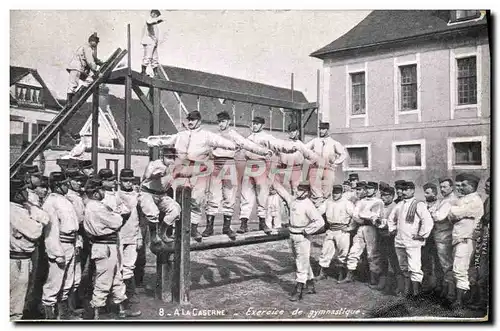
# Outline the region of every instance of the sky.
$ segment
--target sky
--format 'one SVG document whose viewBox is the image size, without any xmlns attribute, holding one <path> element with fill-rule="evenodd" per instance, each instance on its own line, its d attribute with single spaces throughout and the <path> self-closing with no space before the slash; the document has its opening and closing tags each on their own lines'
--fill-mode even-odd
<svg viewBox="0 0 500 331">
<path fill-rule="evenodd" d="M 160 26 L 159 63 L 229 76 L 287 88 L 291 86 L 291 73 L 294 73 L 294 88 L 303 92 L 310 102 L 316 101 L 317 94 L 316 71 L 322 67 L 322 61 L 308 55 L 314 51 L 328 44 L 348 31 L 368 15 L 370 11 L 313 10 L 269 11 L 161 10 L 164 21 Z M 127 48 L 127 24 L 131 25 L 131 53 L 133 70 L 140 71 L 142 48 L 140 41 L 148 11 L 65 10 L 21 11 L 11 10 L 10 15 L 10 65 L 36 68 L 50 89 L 60 98 L 65 98 L 68 75 L 65 69 L 75 50 L 87 41 L 89 35 L 96 31 L 101 40 L 97 51 L 103 61 L 118 47 Z M 111 92 L 123 96 L 123 87 L 115 87 Z"/>
</svg>

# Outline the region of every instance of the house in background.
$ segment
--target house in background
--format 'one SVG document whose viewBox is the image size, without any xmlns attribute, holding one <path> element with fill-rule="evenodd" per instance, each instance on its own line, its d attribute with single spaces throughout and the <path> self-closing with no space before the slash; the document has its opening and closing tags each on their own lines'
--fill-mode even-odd
<svg viewBox="0 0 500 331">
<path fill-rule="evenodd" d="M 323 60 L 322 107 L 323 120 L 329 121 L 334 138 L 347 147 L 349 157 L 344 164 L 345 177 L 350 172 L 358 172 L 361 179 L 386 181 L 392 183 L 398 179 L 414 180 L 418 186 L 445 176 L 454 177 L 458 172 L 467 171 L 480 176 L 483 180 L 490 176 L 490 142 L 491 132 L 490 84 L 491 79 L 488 19 L 484 11 L 470 10 L 439 11 L 421 10 L 376 10 L 345 34 L 331 43 L 312 53 L 313 57 Z"/>
</svg>

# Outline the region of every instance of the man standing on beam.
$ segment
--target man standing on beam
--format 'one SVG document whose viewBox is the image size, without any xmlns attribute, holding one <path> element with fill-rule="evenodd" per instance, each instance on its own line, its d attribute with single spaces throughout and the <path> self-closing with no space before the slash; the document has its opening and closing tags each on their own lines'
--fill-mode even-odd
<svg viewBox="0 0 500 331">
<path fill-rule="evenodd" d="M 330 123 L 322 122 L 319 125 L 319 137 L 313 139 L 305 145 L 326 161 L 321 164 L 309 167 L 309 179 L 311 186 L 312 200 L 319 211 L 323 214 L 325 213 L 325 200 L 331 196 L 335 178 L 335 167 L 343 163 L 347 155 L 346 151 L 342 144 L 330 137 L 328 133 Z"/>
<path fill-rule="evenodd" d="M 150 137 L 140 140 L 147 143 L 149 147 L 160 146 L 175 146 L 175 148 L 184 168 L 181 172 L 183 177 L 189 178 L 189 183 L 192 188 L 191 203 L 191 236 L 197 241 L 201 241 L 202 236 L 198 231 L 198 225 L 201 218 L 202 210 L 205 203 L 206 190 L 213 167 L 209 157 L 213 149 L 219 148 L 234 151 L 238 147 L 235 143 L 207 130 L 201 129 L 201 115 L 199 111 L 191 111 L 187 117 L 187 130 L 178 133 L 170 136 Z"/>
<path fill-rule="evenodd" d="M 265 157 L 246 150 L 246 165 L 242 181 L 240 214 L 241 226 L 236 232 L 241 233 L 248 232 L 248 221 L 256 200 L 257 204 L 257 214 L 259 218 L 259 230 L 263 230 L 267 234 L 271 234 L 271 230 L 265 223 L 267 209 L 266 206 L 269 193 L 269 188 L 273 180 L 270 176 L 270 163 Z M 265 123 L 265 118 L 255 116 L 252 122 L 252 133 L 247 139 L 265 148 L 273 150 L 273 152 L 292 153 L 297 152 L 297 147 L 292 143 L 278 139 L 263 131 L 263 127 Z"/>
<path fill-rule="evenodd" d="M 214 169 L 211 174 L 209 187 L 207 197 L 207 206 L 206 210 L 207 220 L 207 227 L 201 236 L 206 237 L 213 235 L 214 231 L 214 220 L 222 201 L 222 211 L 224 219 L 223 226 L 223 234 L 227 234 L 232 240 L 236 239 L 236 235 L 230 227 L 236 199 L 236 192 L 238 187 L 235 157 L 235 151 L 219 148 L 215 148 L 212 153 L 214 158 Z M 224 138 L 236 143 L 244 149 L 255 154 L 269 158 L 274 154 L 271 150 L 260 146 L 242 136 L 236 131 L 230 128 L 231 116 L 225 111 L 217 114 L 219 126 L 219 134 Z"/>
</svg>

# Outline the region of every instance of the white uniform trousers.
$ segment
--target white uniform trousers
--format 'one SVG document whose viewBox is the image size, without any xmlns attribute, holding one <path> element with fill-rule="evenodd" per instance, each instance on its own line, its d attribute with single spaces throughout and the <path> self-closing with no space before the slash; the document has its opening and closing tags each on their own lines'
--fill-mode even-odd
<svg viewBox="0 0 500 331">
<path fill-rule="evenodd" d="M 30 258 L 26 259 L 10 259 L 10 320 L 13 321 L 22 319 L 26 295 L 28 290 L 29 280 L 30 273 L 32 269 L 32 263 Z"/>
<path fill-rule="evenodd" d="M 381 274 L 381 260 L 378 245 L 378 235 L 377 230 L 374 226 L 368 225 L 361 225 L 358 229 L 356 234 L 353 239 L 353 244 L 349 252 L 347 259 L 347 268 L 352 271 L 356 270 L 361 256 L 366 247 L 370 271 L 377 274 Z"/>
<path fill-rule="evenodd" d="M 178 203 L 166 194 L 153 194 L 145 191 L 141 191 L 138 198 L 138 202 L 141 209 L 147 220 L 152 223 L 159 223 L 159 218 L 160 212 L 164 213 L 163 222 L 169 225 L 173 224 L 176 218 L 178 218 L 180 215 L 181 208 Z"/>
<path fill-rule="evenodd" d="M 67 300 L 69 293 L 73 286 L 74 281 L 75 261 L 75 244 L 71 243 L 61 243 L 65 256 L 65 264 L 62 268 L 54 261 L 49 261 L 49 268 L 46 282 L 43 287 L 42 303 L 47 306 L 53 306 L 58 302 Z"/>
<path fill-rule="evenodd" d="M 316 207 L 322 215 L 325 211 L 324 202 L 331 196 L 335 178 L 335 171 L 329 168 L 315 167 L 309 167 L 309 181 L 311 188 L 311 199 Z"/>
<path fill-rule="evenodd" d="M 123 281 L 124 280 L 134 277 L 134 273 L 135 265 L 137 258 L 137 244 L 120 244 L 121 256 L 121 269 Z"/>
<path fill-rule="evenodd" d="M 76 70 L 70 70 L 69 73 L 69 77 L 67 93 L 75 93 L 78 89 L 80 82 L 80 78 L 82 74 L 80 71 Z M 87 87 L 91 85 L 94 80 L 93 79 L 91 74 L 88 74 L 82 84 L 82 86 Z"/>
<path fill-rule="evenodd" d="M 472 239 L 462 239 L 453 246 L 453 273 L 455 280 L 457 289 L 469 290 L 469 277 L 468 273 L 471 257 L 474 251 Z"/>
<path fill-rule="evenodd" d="M 327 230 L 326 235 L 324 239 L 321 255 L 319 259 L 319 265 L 324 268 L 328 268 L 332 260 L 336 254 L 336 260 L 340 266 L 346 266 L 346 262 L 349 251 L 350 243 L 350 233 L 345 231 L 339 230 Z"/>
<path fill-rule="evenodd" d="M 266 218 L 267 202 L 269 191 L 270 180 L 269 177 L 269 164 L 264 161 L 253 161 L 249 160 L 246 165 L 244 174 L 242 180 L 241 194 L 240 217 L 249 219 L 256 201 L 257 203 L 257 217 Z"/>
<path fill-rule="evenodd" d="M 296 234 L 290 233 L 290 238 L 293 255 L 295 259 L 296 267 L 296 282 L 305 284 L 309 280 L 314 279 L 314 275 L 310 263 L 310 259 L 311 243 L 309 239 L 305 237 L 301 234 Z"/>
<path fill-rule="evenodd" d="M 143 56 L 142 65 L 147 67 L 149 64 L 153 68 L 154 68 L 158 67 L 159 63 L 158 62 L 158 56 L 157 45 L 155 44 L 153 45 L 143 45 L 143 49 L 144 51 Z"/>
<path fill-rule="evenodd" d="M 419 282 L 421 283 L 423 279 L 423 273 L 421 269 L 421 246 L 407 247 L 396 247 L 396 252 L 398 259 L 399 264 L 401 271 L 405 277 L 410 277 L 411 281 Z"/>
<path fill-rule="evenodd" d="M 229 160 L 225 163 L 214 163 L 214 170 L 211 175 L 207 196 L 207 203 L 206 214 L 209 215 L 214 216 L 218 213 L 220 205 L 222 207 L 222 214 L 230 216 L 234 215 L 234 209 L 236 201 L 236 194 L 238 186 L 237 179 L 237 170 L 234 160 Z"/>
</svg>

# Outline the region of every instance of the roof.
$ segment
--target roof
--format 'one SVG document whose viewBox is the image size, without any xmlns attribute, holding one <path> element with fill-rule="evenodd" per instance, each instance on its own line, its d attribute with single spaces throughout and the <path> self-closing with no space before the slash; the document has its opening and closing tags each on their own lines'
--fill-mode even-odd
<svg viewBox="0 0 500 331">
<path fill-rule="evenodd" d="M 26 76 L 31 73 L 39 82 L 43 88 L 43 95 L 45 107 L 50 109 L 59 110 L 63 108 L 58 102 L 50 90 L 46 85 L 44 81 L 41 77 L 36 69 L 28 68 L 24 67 L 10 66 L 10 86 L 14 84 L 19 81 Z M 11 94 L 11 104 L 17 104 L 17 102 L 14 97 L 13 98 Z"/>
<path fill-rule="evenodd" d="M 477 26 L 487 26 L 487 18 L 475 21 L 467 21 L 457 24 L 448 25 L 449 20 L 450 10 L 377 10 L 372 12 L 363 20 L 346 33 L 329 44 L 312 53 L 311 56 L 321 58 L 328 54 L 371 46 L 381 44 L 386 44 L 420 36 L 430 35 L 443 32 L 449 32 Z"/>
</svg>

